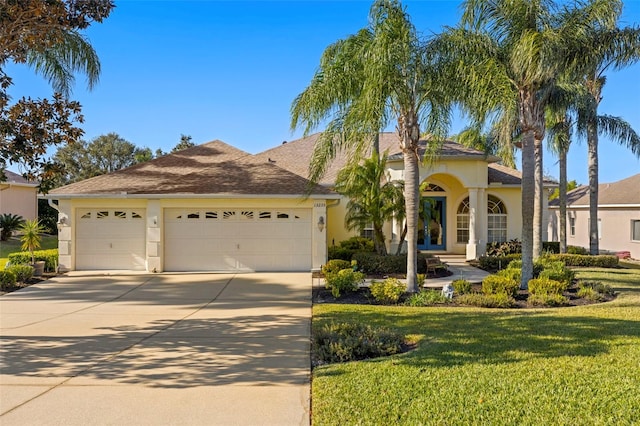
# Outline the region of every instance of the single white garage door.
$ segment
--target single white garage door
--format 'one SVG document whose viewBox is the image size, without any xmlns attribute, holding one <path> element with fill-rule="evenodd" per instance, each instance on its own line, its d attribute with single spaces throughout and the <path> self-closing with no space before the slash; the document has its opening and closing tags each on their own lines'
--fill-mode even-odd
<svg viewBox="0 0 640 426">
<path fill-rule="evenodd" d="M 110 269 L 145 270 L 146 245 L 145 240 L 145 209 L 113 209 L 105 208 L 103 209 L 78 209 L 76 225 L 76 270 L 97 270 Z"/>
<path fill-rule="evenodd" d="M 310 271 L 312 261 L 311 228 L 311 209 L 257 209 L 219 208 L 215 209 L 166 209 L 164 213 L 164 270 L 169 271 Z"/>
</svg>

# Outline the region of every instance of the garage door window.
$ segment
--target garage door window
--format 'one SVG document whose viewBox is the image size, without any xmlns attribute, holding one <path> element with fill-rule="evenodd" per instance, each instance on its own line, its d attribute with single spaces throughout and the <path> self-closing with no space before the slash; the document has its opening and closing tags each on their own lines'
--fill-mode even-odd
<svg viewBox="0 0 640 426">
<path fill-rule="evenodd" d="M 271 219 L 271 212 L 269 211 L 261 211 L 259 214 L 259 219 Z"/>
<path fill-rule="evenodd" d="M 207 211 L 205 214 L 205 218 L 208 219 L 217 219 L 218 217 L 218 213 L 214 211 Z"/>
<path fill-rule="evenodd" d="M 109 216 L 109 211 L 98 211 L 96 215 L 97 220 L 98 219 L 102 219 L 110 217 Z"/>
<path fill-rule="evenodd" d="M 242 211 L 241 214 L 241 218 L 246 219 L 253 219 L 254 217 L 254 212 L 252 211 Z"/>
</svg>

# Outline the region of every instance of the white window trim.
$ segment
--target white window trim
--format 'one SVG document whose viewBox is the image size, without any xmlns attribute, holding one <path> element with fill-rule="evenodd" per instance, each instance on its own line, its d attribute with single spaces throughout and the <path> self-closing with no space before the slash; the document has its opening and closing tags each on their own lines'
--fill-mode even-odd
<svg viewBox="0 0 640 426">
<path fill-rule="evenodd" d="M 640 233 L 637 235 L 637 239 L 634 239 L 634 225 L 635 223 L 639 223 L 640 225 L 640 219 L 631 219 L 630 223 L 631 225 L 631 233 L 630 237 L 632 242 L 640 242 Z"/>
</svg>

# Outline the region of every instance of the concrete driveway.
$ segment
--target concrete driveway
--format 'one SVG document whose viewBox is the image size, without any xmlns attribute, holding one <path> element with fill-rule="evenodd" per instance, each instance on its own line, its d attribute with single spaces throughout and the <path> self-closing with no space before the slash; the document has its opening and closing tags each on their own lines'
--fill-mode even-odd
<svg viewBox="0 0 640 426">
<path fill-rule="evenodd" d="M 61 277 L 0 297 L 0 422 L 3 426 L 44 424 L 67 425 L 190 425 L 205 424 L 290 425 L 309 424 L 309 381 L 310 373 L 309 342 L 311 307 L 311 275 L 306 273 L 209 274 Z"/>
</svg>

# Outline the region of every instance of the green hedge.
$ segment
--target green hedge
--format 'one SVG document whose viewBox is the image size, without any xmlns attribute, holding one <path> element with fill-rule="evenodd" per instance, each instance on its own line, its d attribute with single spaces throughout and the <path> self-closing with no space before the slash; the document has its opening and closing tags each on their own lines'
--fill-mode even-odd
<svg viewBox="0 0 640 426">
<path fill-rule="evenodd" d="M 45 261 L 45 270 L 51 272 L 55 271 L 57 265 L 58 259 L 58 249 L 51 249 L 45 250 L 34 251 L 34 256 L 36 261 Z M 17 252 L 9 254 L 8 259 L 11 264 L 30 264 L 32 259 L 30 252 Z"/>
<path fill-rule="evenodd" d="M 570 266 L 596 267 L 611 268 L 617 267 L 619 263 L 618 257 L 614 255 L 600 255 L 594 256 L 590 255 L 568 254 L 555 254 L 550 256 L 551 259 L 561 261 L 565 263 L 565 265 Z"/>
<path fill-rule="evenodd" d="M 353 255 L 353 260 L 356 260 L 358 270 L 366 274 L 399 274 L 406 273 L 407 269 L 407 254 L 381 256 L 375 253 L 360 252 Z M 417 273 L 426 274 L 426 265 L 425 258 L 430 257 L 419 252 L 418 256 Z"/>
</svg>

